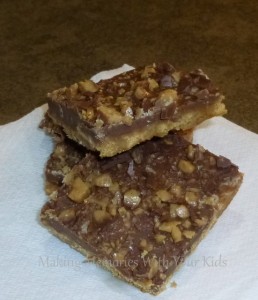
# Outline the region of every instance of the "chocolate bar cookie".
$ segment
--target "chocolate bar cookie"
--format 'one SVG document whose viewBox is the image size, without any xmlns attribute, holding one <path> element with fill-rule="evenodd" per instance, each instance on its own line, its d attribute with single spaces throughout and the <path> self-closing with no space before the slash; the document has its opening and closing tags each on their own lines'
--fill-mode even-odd
<svg viewBox="0 0 258 300">
<path fill-rule="evenodd" d="M 67 87 L 54 91 L 48 94 L 49 115 L 56 124 L 61 126 L 69 137 L 81 144 L 90 150 L 99 151 L 101 157 L 109 157 L 125 151 L 142 142 L 150 139 L 155 136 L 163 137 L 171 130 L 189 130 L 210 117 L 224 114 L 226 110 L 222 102 L 224 98 L 205 73 L 201 70 L 196 70 L 186 73 L 176 71 L 174 67 L 167 63 L 155 64 L 126 72 L 107 80 L 101 80 L 98 84 L 90 80 L 85 80 Z"/>
<path fill-rule="evenodd" d="M 52 233 L 87 257 L 111 271 L 116 276 L 134 285 L 144 291 L 153 294 L 161 292 L 172 275 L 185 258 L 198 244 L 228 205 L 236 193 L 242 181 L 242 176 L 237 167 L 224 157 L 216 156 L 199 146 L 191 144 L 177 134 L 170 134 L 164 138 L 158 138 L 141 144 L 128 151 L 111 158 L 100 159 L 97 155 L 87 152 L 85 156 L 64 178 L 64 184 L 52 199 L 42 208 L 41 215 L 42 222 Z"/>
</svg>

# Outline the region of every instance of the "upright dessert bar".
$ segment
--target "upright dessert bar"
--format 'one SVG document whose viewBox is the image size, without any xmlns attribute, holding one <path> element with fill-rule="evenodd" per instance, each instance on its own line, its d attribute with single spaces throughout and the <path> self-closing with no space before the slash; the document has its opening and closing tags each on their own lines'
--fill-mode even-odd
<svg viewBox="0 0 258 300">
<path fill-rule="evenodd" d="M 60 125 L 69 137 L 91 150 L 99 151 L 101 157 L 109 157 L 130 149 L 134 146 L 155 136 L 162 137 L 168 134 L 169 130 L 186 130 L 191 129 L 204 120 L 214 116 L 221 115 L 226 112 L 221 93 L 213 85 L 207 75 L 200 70 L 196 70 L 188 73 L 178 72 L 168 63 L 155 64 L 123 73 L 107 80 L 101 80 L 98 84 L 90 80 L 85 80 L 67 87 L 60 89 L 48 94 L 49 114 L 55 124 Z"/>
<path fill-rule="evenodd" d="M 170 134 L 164 138 L 148 141 L 114 157 L 101 159 L 95 154 L 87 152 L 85 156 L 64 178 L 64 184 L 52 199 L 42 208 L 41 219 L 51 232 L 86 256 L 108 269 L 115 275 L 149 293 L 156 294 L 162 290 L 173 273 L 186 257 L 198 244 L 230 202 L 241 184 L 242 176 L 237 167 L 224 157 L 216 156 L 205 150 L 200 146 L 191 144 L 177 134 Z"/>
</svg>

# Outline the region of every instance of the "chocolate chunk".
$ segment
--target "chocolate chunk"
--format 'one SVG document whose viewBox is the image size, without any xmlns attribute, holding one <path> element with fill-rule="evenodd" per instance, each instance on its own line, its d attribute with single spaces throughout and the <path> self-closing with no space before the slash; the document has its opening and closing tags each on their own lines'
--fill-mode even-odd
<svg viewBox="0 0 258 300">
<path fill-rule="evenodd" d="M 183 76 L 180 80 L 178 84 L 178 88 L 177 89 L 179 93 L 181 93 L 188 94 L 190 89 L 192 86 L 192 78 L 188 75 L 184 75 L 186 76 Z"/>
<path fill-rule="evenodd" d="M 177 83 L 174 78 L 170 75 L 163 75 L 165 76 L 161 77 L 160 84 L 162 87 L 167 88 L 175 88 L 177 85 Z"/>
</svg>

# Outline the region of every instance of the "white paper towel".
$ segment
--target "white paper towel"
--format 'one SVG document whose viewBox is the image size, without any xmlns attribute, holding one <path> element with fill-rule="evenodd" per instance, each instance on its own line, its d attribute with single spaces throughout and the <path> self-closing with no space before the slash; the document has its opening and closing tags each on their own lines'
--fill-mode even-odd
<svg viewBox="0 0 258 300">
<path fill-rule="evenodd" d="M 46 109 L 46 105 L 36 109 L 28 115 L 17 121 L 0 127 L 0 199 L 1 203 L 0 214 L 0 299 L 27 299 L 95 299 L 153 299 L 154 297 L 140 292 L 139 290 L 113 277 L 110 273 L 91 263 L 83 263 L 84 257 L 56 238 L 40 225 L 38 218 L 39 211 L 47 199 L 44 190 L 43 173 L 44 165 L 53 147 L 51 139 L 37 127 Z M 166 291 L 161 294 L 157 299 L 211 299 L 215 300 L 234 299 L 258 299 L 258 135 L 248 131 L 232 123 L 221 117 L 217 117 L 205 122 L 196 129 L 194 135 L 194 142 L 202 145 L 214 153 L 226 156 L 236 163 L 245 174 L 243 185 L 233 201 L 206 238 L 186 261 L 184 266 L 175 274 L 172 280 L 177 281 L 177 288 L 168 287 Z M 94 76 L 94 80 L 106 78 L 132 68 L 124 64 L 124 67 Z"/>
</svg>

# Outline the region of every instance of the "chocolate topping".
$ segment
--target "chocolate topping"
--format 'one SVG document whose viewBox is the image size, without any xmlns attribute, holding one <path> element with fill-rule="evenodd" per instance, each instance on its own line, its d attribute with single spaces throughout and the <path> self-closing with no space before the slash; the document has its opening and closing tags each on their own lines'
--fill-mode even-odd
<svg viewBox="0 0 258 300">
<path fill-rule="evenodd" d="M 70 236 L 86 249 L 90 249 L 99 258 L 108 260 L 122 275 L 140 283 L 150 282 L 153 292 L 157 291 L 176 267 L 180 257 L 184 258 L 206 228 L 225 204 L 224 194 L 233 193 L 239 185 L 241 178 L 238 168 L 225 158 L 216 156 L 197 145 L 192 145 L 176 134 L 171 134 L 161 140 L 157 138 L 137 146 L 125 153 L 109 158 L 101 159 L 93 153 L 86 153 L 84 158 L 80 161 L 64 179 L 64 185 L 59 189 L 56 199 L 45 206 L 42 211 L 42 219 L 51 211 L 52 218 L 50 222 L 54 228 L 66 235 Z"/>
<path fill-rule="evenodd" d="M 48 95 L 50 107 L 50 115 L 52 115 L 52 109 L 54 109 L 50 102 L 55 102 L 62 106 L 63 110 L 65 107 L 75 109 L 79 114 L 81 119 L 85 121 L 88 126 L 95 127 L 99 119 L 103 121 L 103 126 L 113 124 L 124 124 L 131 125 L 133 121 L 147 116 L 151 116 L 155 111 L 156 103 L 159 99 L 162 92 L 166 89 L 173 89 L 178 98 L 177 106 L 186 105 L 189 101 L 188 97 L 200 92 L 201 97 L 197 95 L 189 100 L 198 100 L 201 104 L 203 99 L 203 93 L 205 93 L 205 103 L 210 103 L 219 98 L 220 94 L 212 88 L 210 79 L 204 74 L 202 70 L 197 70 L 184 74 L 177 72 L 173 66 L 168 63 L 158 64 L 154 64 L 149 66 L 137 68 L 137 69 L 123 73 L 107 80 L 102 80 L 96 84 L 89 80 L 82 81 L 78 84 L 74 84 L 70 87 L 57 90 Z M 170 120 L 173 114 L 169 115 Z M 168 106 L 164 103 L 164 107 Z"/>
</svg>

